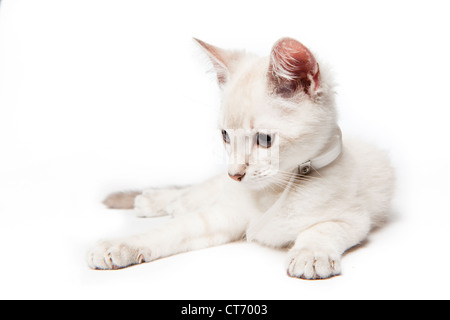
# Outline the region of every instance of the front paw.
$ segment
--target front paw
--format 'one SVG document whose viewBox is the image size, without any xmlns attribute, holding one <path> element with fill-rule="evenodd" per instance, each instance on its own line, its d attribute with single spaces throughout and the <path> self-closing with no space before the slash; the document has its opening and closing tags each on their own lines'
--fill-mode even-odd
<svg viewBox="0 0 450 320">
<path fill-rule="evenodd" d="M 111 242 L 103 241 L 96 245 L 88 254 L 88 264 L 91 269 L 104 270 L 115 270 L 138 264 L 143 263 L 149 260 L 149 253 L 133 246 L 122 242 Z"/>
<path fill-rule="evenodd" d="M 287 272 L 289 276 L 304 279 L 326 279 L 341 273 L 340 254 L 329 253 L 318 250 L 302 249 L 290 252 L 288 269 Z"/>
</svg>

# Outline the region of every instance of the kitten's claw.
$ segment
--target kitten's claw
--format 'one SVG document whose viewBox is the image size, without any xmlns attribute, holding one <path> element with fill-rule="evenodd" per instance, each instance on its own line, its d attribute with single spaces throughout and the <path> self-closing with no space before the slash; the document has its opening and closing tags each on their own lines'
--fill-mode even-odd
<svg viewBox="0 0 450 320">
<path fill-rule="evenodd" d="M 314 279 L 326 279 L 341 273 L 340 256 L 339 254 L 330 254 L 325 252 L 303 249 L 301 250 L 291 252 L 289 262 L 287 273 L 290 277 L 313 280 Z"/>
<path fill-rule="evenodd" d="M 144 252 L 137 248 L 123 243 L 112 244 L 111 242 L 99 242 L 88 254 L 88 264 L 89 268 L 99 270 L 115 270 L 142 263 L 149 261 L 150 253 Z"/>
</svg>

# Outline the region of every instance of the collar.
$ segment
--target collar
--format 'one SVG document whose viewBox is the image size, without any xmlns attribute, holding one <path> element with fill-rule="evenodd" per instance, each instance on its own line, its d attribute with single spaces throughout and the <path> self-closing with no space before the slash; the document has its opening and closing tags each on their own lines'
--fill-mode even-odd
<svg viewBox="0 0 450 320">
<path fill-rule="evenodd" d="M 338 126 L 334 135 L 330 141 L 319 155 L 303 163 L 298 166 L 298 173 L 303 176 L 309 174 L 313 170 L 317 170 L 325 167 L 333 163 L 341 154 L 343 149 L 341 129 Z M 246 233 L 247 240 L 251 241 L 255 239 L 257 235 L 260 231 L 280 209 L 288 195 L 290 187 L 295 180 L 296 175 L 293 175 L 285 189 L 278 200 L 253 224 L 250 225 Z"/>
<path fill-rule="evenodd" d="M 301 175 L 308 175 L 313 170 L 317 170 L 325 167 L 329 165 L 335 161 L 341 154 L 343 149 L 342 138 L 342 133 L 339 127 L 337 127 L 335 134 L 332 138 L 330 142 L 324 149 L 325 151 L 321 152 L 318 156 L 299 165 L 298 168 L 298 173 Z"/>
</svg>

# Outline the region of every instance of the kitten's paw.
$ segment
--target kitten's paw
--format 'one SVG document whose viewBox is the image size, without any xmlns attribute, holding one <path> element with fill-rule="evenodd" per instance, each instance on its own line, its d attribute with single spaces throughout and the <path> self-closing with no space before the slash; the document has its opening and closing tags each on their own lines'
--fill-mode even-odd
<svg viewBox="0 0 450 320">
<path fill-rule="evenodd" d="M 146 262 L 150 260 L 150 253 L 130 245 L 123 243 L 118 243 L 103 241 L 96 245 L 88 254 L 88 265 L 91 269 L 104 270 L 115 270 Z"/>
<path fill-rule="evenodd" d="M 326 279 L 341 273 L 340 255 L 338 254 L 324 252 L 317 250 L 301 249 L 303 250 L 295 250 L 290 253 L 289 263 L 287 272 L 289 276 L 304 279 Z"/>
</svg>

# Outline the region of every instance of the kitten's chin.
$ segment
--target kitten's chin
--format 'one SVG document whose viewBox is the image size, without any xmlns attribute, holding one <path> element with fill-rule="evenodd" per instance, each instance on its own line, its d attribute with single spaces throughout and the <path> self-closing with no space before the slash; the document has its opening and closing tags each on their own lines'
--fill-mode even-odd
<svg viewBox="0 0 450 320">
<path fill-rule="evenodd" d="M 269 187 L 273 184 L 271 181 L 271 179 L 265 178 L 253 180 L 246 180 L 244 179 L 241 183 L 246 187 L 252 190 L 254 190 L 256 191 L 265 189 Z"/>
</svg>

